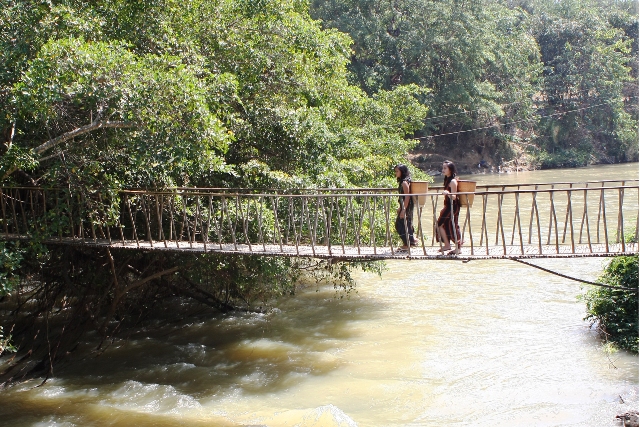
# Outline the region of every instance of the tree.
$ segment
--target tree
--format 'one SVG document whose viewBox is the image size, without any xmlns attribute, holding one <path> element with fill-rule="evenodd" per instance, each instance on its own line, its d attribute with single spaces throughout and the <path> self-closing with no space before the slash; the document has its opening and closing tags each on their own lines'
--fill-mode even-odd
<svg viewBox="0 0 640 427">
<path fill-rule="evenodd" d="M 427 110 L 414 98 L 424 92 L 414 86 L 372 98 L 348 83 L 345 72 L 349 39 L 334 31 L 324 31 L 309 18 L 303 3 L 292 1 L 254 3 L 225 1 L 209 2 L 158 1 L 101 3 L 93 7 L 74 7 L 75 2 L 42 3 L 36 16 L 21 2 L 11 2 L 7 13 L 47 23 L 39 32 L 40 47 L 32 50 L 29 61 L 18 62 L 4 80 L 6 116 L 1 126 L 11 132 L 2 161 L 4 179 L 17 170 L 34 172 L 29 180 L 53 184 L 74 180 L 76 184 L 91 185 L 160 187 L 230 181 L 241 186 L 244 172 L 268 171 L 276 180 L 284 175 L 311 183 L 362 184 L 404 156 L 411 144 L 402 138 L 416 129 Z M 360 156 L 360 165 L 374 165 L 363 175 L 350 174 L 348 163 Z M 25 50 L 20 43 L 6 43 L 9 57 Z M 136 31 L 144 15 L 145 31 Z M 4 41 L 17 35 L 8 31 Z"/>
<path fill-rule="evenodd" d="M 393 2 L 362 0 L 317 0 L 312 3 L 313 16 L 323 20 L 325 25 L 348 33 L 354 38 L 354 50 L 350 67 L 354 80 L 369 93 L 406 84 L 416 84 L 430 89 L 427 99 L 433 118 L 427 119 L 420 133 L 428 143 L 422 147 L 432 147 L 460 157 L 467 153 L 476 151 L 490 158 L 499 158 L 505 149 L 505 142 L 522 130 L 529 130 L 528 125 L 508 129 L 500 126 L 504 122 L 531 118 L 534 111 L 532 99 L 537 90 L 540 64 L 535 40 L 528 31 L 528 15 L 520 9 L 510 9 L 498 2 L 429 2 L 406 0 Z M 461 134 L 456 132 L 476 128 L 482 129 Z M 427 138 L 434 135 L 453 134 L 447 137 Z"/>
<path fill-rule="evenodd" d="M 593 155 L 611 162 L 634 160 L 637 156 L 637 121 L 625 109 L 623 90 L 625 83 L 630 80 L 631 39 L 621 29 L 613 27 L 609 21 L 610 11 L 603 8 L 598 2 L 540 2 L 533 27 L 539 44 L 544 66 L 544 114 L 566 113 L 541 120 L 538 143 L 543 150 L 549 154 L 542 157 L 543 166 L 584 165 L 590 163 Z M 637 105 L 637 97 L 633 103 Z"/>
<path fill-rule="evenodd" d="M 406 86 L 370 95 L 348 82 L 347 73 L 350 39 L 337 31 L 324 29 L 309 17 L 307 2 L 294 0 L 234 1 L 230 0 L 36 1 L 1 1 L 0 43 L 2 59 L 0 71 L 0 126 L 5 136 L 0 158 L 0 175 L 3 185 L 25 184 L 57 189 L 92 200 L 107 192 L 117 206 L 119 189 L 136 187 L 164 189 L 179 186 L 277 187 L 378 185 L 392 179 L 391 166 L 403 160 L 415 142 L 404 138 L 420 128 L 428 108 L 421 102 L 427 91 L 416 86 Z M 144 253 L 40 245 L 36 235 L 33 250 L 18 253 L 15 247 L 3 258 L 12 262 L 12 277 L 30 278 L 11 283 L 18 291 L 6 296 L 15 303 L 13 341 L 26 355 L 0 373 L 0 383 L 27 375 L 50 375 L 53 364 L 74 348 L 86 330 L 97 330 L 105 345 L 122 327 L 144 318 L 172 298 L 188 299 L 218 310 L 257 309 L 269 299 L 292 291 L 302 275 L 318 280 L 331 278 L 346 289 L 352 284 L 348 264 L 302 260 Z M 47 346 L 39 332 L 38 317 L 58 315 L 57 329 L 47 330 Z M 33 304 L 21 305 L 15 295 L 28 291 Z M 362 264 L 365 268 L 376 269 L 375 264 Z M 115 204 L 108 212 L 119 214 Z"/>
</svg>

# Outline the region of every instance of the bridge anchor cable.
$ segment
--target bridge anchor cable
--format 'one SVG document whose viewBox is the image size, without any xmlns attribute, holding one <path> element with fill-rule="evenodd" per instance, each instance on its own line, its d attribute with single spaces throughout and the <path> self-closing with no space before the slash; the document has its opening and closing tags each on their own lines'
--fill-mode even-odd
<svg viewBox="0 0 640 427">
<path fill-rule="evenodd" d="M 633 288 L 618 286 L 614 286 L 606 285 L 601 283 L 593 282 L 573 277 L 539 266 L 535 264 L 529 263 L 517 258 L 509 258 L 513 261 L 519 262 L 528 266 L 536 268 L 546 272 L 552 274 L 571 280 L 591 285 L 596 286 L 613 289 L 626 290 L 638 293 L 638 288 Z"/>
</svg>

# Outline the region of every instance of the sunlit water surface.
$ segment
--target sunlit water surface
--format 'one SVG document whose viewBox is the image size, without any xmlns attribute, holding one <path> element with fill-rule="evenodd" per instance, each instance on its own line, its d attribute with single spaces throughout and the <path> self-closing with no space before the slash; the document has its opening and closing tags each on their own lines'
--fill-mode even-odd
<svg viewBox="0 0 640 427">
<path fill-rule="evenodd" d="M 508 260 L 462 261 L 390 261 L 382 277 L 368 273 L 357 273 L 357 292 L 347 296 L 329 287 L 308 287 L 292 297 L 275 302 L 277 309 L 267 315 L 235 314 L 207 320 L 189 321 L 177 328 L 153 332 L 110 348 L 104 355 L 59 367 L 54 378 L 38 388 L 39 380 L 20 385 L 0 393 L 0 424 L 15 426 L 170 426 L 174 425 L 213 426 L 570 426 L 617 426 L 615 415 L 638 407 L 638 357 L 624 352 L 609 354 L 584 318 L 585 305 L 575 297 L 586 290 L 577 283 Z M 477 175 L 472 178 L 487 183 L 572 181 L 638 177 L 638 164 L 559 171 L 548 171 L 503 175 Z M 606 259 L 535 260 L 539 265 L 587 280 L 597 279 Z"/>
</svg>

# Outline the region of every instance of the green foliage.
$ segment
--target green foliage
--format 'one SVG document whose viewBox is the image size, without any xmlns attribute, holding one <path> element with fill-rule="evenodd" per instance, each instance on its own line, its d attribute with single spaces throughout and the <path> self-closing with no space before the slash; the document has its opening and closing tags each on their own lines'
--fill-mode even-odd
<svg viewBox="0 0 640 427">
<path fill-rule="evenodd" d="M 100 187 L 100 183 L 133 186 L 183 184 L 183 175 L 196 176 L 204 171 L 221 170 L 223 162 L 221 155 L 226 150 L 229 136 L 211 110 L 207 93 L 211 88 L 195 75 L 202 71 L 182 64 L 180 58 L 154 55 L 139 56 L 131 52 L 128 46 L 118 43 L 87 42 L 81 39 L 65 39 L 47 42 L 31 62 L 20 82 L 15 85 L 13 103 L 17 113 L 15 119 L 24 133 L 16 142 L 37 140 L 36 127 L 43 123 L 61 133 L 72 131 L 83 119 L 89 122 L 104 117 L 104 122 L 120 122 L 126 130 L 126 138 L 122 130 L 102 131 L 102 135 L 84 134 L 65 145 L 65 162 L 55 163 L 43 170 L 48 181 L 54 183 L 62 179 L 72 179 L 77 186 Z M 11 157 L 3 156 L 2 161 L 17 166 Z M 37 155 L 40 147 L 31 145 Z M 72 167 L 71 174 L 66 173 L 70 162 Z"/>
<path fill-rule="evenodd" d="M 586 320 L 590 320 L 593 324 L 597 323 L 600 330 L 608 341 L 613 343 L 619 347 L 638 353 L 638 279 L 638 255 L 633 256 L 622 256 L 614 258 L 606 268 L 601 278 L 601 282 L 613 287 L 625 287 L 635 289 L 631 290 L 604 288 L 598 288 L 590 290 L 583 297 L 586 302 L 587 312 Z"/>
<path fill-rule="evenodd" d="M 538 154 L 537 159 L 542 169 L 548 169 L 566 167 L 577 167 L 586 166 L 590 164 L 592 156 L 591 147 L 583 145 L 583 146 L 577 148 L 557 149 L 553 152 L 542 151 Z"/>
<path fill-rule="evenodd" d="M 4 353 L 12 353 L 17 351 L 16 347 L 11 343 L 11 335 L 8 335 L 5 339 L 3 328 L 4 327 L 0 326 L 0 356 Z"/>
<path fill-rule="evenodd" d="M 24 253 L 24 249 L 21 248 L 19 243 L 13 242 L 0 242 L 0 297 L 12 291 L 19 282 L 20 279 L 19 272 Z"/>
<path fill-rule="evenodd" d="M 393 163 L 403 159 L 414 143 L 403 138 L 418 129 L 428 109 L 422 104 L 427 91 L 413 85 L 371 97 L 347 81 L 350 38 L 334 30 L 324 30 L 309 17 L 306 2 L 289 0 L 253 2 L 219 1 L 215 2 L 162 0 L 125 2 L 38 2 L 29 7 L 25 1 L 4 1 L 3 19 L 11 23 L 0 28 L 0 35 L 6 67 L 0 71 L 0 104 L 6 115 L 0 118 L 1 130 L 15 129 L 0 163 L 5 180 L 16 168 L 32 173 L 32 179 L 48 185 L 71 185 L 89 189 L 213 185 L 286 187 L 304 185 L 336 186 L 373 184 Z M 92 122 L 102 124 L 65 139 L 64 135 L 81 130 Z"/>
<path fill-rule="evenodd" d="M 354 40 L 354 52 L 350 66 L 353 75 L 352 79 L 369 93 L 376 93 L 381 90 L 411 84 L 430 89 L 429 93 L 423 95 L 434 117 L 422 125 L 421 135 L 449 133 L 457 130 L 494 125 L 499 118 L 509 121 L 529 118 L 533 113 L 532 98 L 538 89 L 541 66 L 536 43 L 527 26 L 528 20 L 527 14 L 518 9 L 510 9 L 497 2 L 419 2 L 408 0 L 392 2 L 360 0 L 315 0 L 311 4 L 312 15 L 323 20 L 326 25 L 348 33 Z M 438 138 L 432 142 L 437 149 L 460 155 L 469 150 L 484 151 L 488 158 L 495 157 L 494 145 L 499 145 L 502 129 L 496 128 L 497 135 L 491 135 L 494 130 L 465 134 L 463 138 Z"/>
<path fill-rule="evenodd" d="M 598 162 L 634 161 L 638 158 L 637 115 L 637 66 L 638 50 L 637 13 L 624 2 L 533 0 L 509 2 L 480 1 L 468 2 L 434 2 L 363 0 L 316 0 L 311 2 L 312 14 L 328 26 L 349 33 L 354 40 L 354 52 L 350 66 L 353 81 L 369 93 L 413 83 L 432 90 L 426 98 L 433 118 L 428 119 L 419 133 L 423 135 L 446 135 L 424 141 L 421 150 L 447 153 L 448 157 L 463 157 L 474 152 L 482 157 L 496 161 L 513 158 L 529 151 L 534 161 L 546 167 L 574 166 Z"/>
<path fill-rule="evenodd" d="M 636 225 L 632 230 L 626 231 L 624 234 L 624 239 L 625 243 L 638 243 L 638 229 Z M 636 219 L 636 224 L 637 222 L 637 217 Z"/>
<path fill-rule="evenodd" d="M 559 150 L 568 158 L 567 162 L 585 164 L 585 159 L 581 158 L 585 144 L 599 158 L 604 158 L 610 161 L 626 161 L 637 159 L 637 119 L 630 115 L 624 101 L 625 82 L 634 81 L 629 66 L 633 54 L 631 50 L 632 39 L 625 34 L 624 28 L 612 26 L 612 21 L 624 27 L 621 10 L 603 8 L 599 2 L 570 1 L 556 2 L 540 1 L 535 7 L 534 29 L 544 65 L 544 91 L 547 100 L 545 112 L 552 113 L 576 110 L 580 111 L 543 119 L 539 124 L 540 134 L 538 141 L 545 151 L 553 153 Z M 637 96 L 630 102 L 637 105 Z M 557 166 L 563 166 L 564 161 L 559 161 Z"/>
</svg>

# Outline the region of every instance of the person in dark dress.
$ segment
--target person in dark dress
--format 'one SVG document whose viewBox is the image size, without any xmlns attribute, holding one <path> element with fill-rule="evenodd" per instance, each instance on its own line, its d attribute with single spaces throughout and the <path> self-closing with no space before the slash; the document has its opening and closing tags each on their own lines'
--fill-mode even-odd
<svg viewBox="0 0 640 427">
<path fill-rule="evenodd" d="M 417 242 L 414 237 L 414 228 L 412 223 L 414 203 L 413 199 L 410 195 L 401 196 L 405 194 L 410 194 L 410 185 L 411 181 L 410 172 L 406 165 L 400 164 L 394 167 L 396 177 L 398 184 L 398 191 L 400 195 L 399 202 L 395 224 L 395 228 L 403 243 L 399 250 L 408 250 L 408 243 L 412 246 L 416 246 Z"/>
<path fill-rule="evenodd" d="M 457 193 L 458 182 L 456 178 L 457 172 L 454 163 L 447 161 L 443 162 L 444 188 L 443 192 L 444 198 L 444 206 L 439 215 L 437 222 L 437 236 L 439 241 L 443 243 L 443 247 L 438 250 L 442 252 L 451 251 L 447 254 L 459 254 L 459 248 L 462 244 L 461 232 L 458 224 L 458 220 L 460 209 L 460 199 L 455 195 L 450 196 L 450 193 Z M 450 242 L 455 242 L 457 239 L 458 249 L 452 250 Z"/>
</svg>

